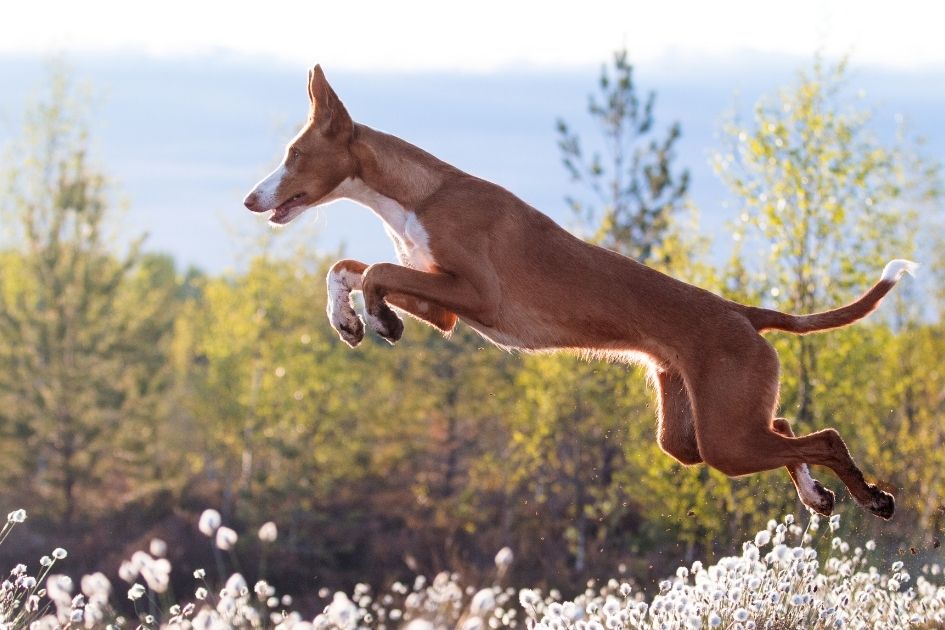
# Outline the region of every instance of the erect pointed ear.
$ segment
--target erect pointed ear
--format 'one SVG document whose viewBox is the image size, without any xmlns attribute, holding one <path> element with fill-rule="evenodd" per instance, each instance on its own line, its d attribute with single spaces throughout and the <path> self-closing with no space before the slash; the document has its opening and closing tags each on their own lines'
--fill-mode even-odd
<svg viewBox="0 0 945 630">
<path fill-rule="evenodd" d="M 329 84 L 319 64 L 309 71 L 309 84 L 308 89 L 310 101 L 310 117 L 324 134 L 329 135 L 337 134 L 351 129 L 353 123 L 343 104 Z"/>
</svg>

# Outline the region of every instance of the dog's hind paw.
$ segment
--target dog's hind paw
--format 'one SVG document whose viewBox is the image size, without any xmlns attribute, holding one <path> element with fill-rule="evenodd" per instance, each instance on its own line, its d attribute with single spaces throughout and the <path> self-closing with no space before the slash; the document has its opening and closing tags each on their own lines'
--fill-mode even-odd
<svg viewBox="0 0 945 630">
<path fill-rule="evenodd" d="M 388 343 L 393 344 L 397 342 L 402 336 L 404 329 L 403 323 L 399 316 L 391 309 L 384 304 L 380 310 L 376 313 L 368 313 L 367 318 L 369 326 L 380 336 L 385 339 Z"/>
<path fill-rule="evenodd" d="M 829 489 L 824 486 L 817 480 L 813 480 L 813 488 L 816 495 L 816 500 L 812 497 L 805 497 L 801 499 L 809 509 L 825 517 L 829 517 L 832 513 L 835 505 L 835 494 Z"/>
<path fill-rule="evenodd" d="M 870 503 L 864 506 L 872 513 L 886 520 L 891 519 L 895 511 L 895 499 L 893 495 L 877 488 L 875 486 L 871 486 L 874 495 Z"/>
</svg>

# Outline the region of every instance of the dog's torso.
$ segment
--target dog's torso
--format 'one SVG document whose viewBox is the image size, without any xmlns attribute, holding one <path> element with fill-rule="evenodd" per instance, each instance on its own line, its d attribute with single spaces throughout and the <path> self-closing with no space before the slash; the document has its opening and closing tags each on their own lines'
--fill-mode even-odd
<svg viewBox="0 0 945 630">
<path fill-rule="evenodd" d="M 481 264 L 493 264 L 501 298 L 496 320 L 485 323 L 468 313 L 458 312 L 460 319 L 499 346 L 529 350 L 592 347 L 603 353 L 645 353 L 660 361 L 671 361 L 676 354 L 692 348 L 691 340 L 703 339 L 718 318 L 729 319 L 730 302 L 708 292 L 683 283 L 624 256 L 584 242 L 502 187 L 463 172 L 401 140 L 358 124 L 357 140 L 368 164 L 359 178 L 341 183 L 338 193 L 372 209 L 383 221 L 401 264 L 419 270 L 452 273 L 452 261 L 476 244 L 469 239 L 487 239 L 490 258 Z M 684 317 L 691 320 L 691 338 L 681 340 L 677 328 L 670 330 L 666 323 Z M 399 176 L 421 174 L 427 190 L 413 196 L 404 190 L 412 184 Z"/>
</svg>

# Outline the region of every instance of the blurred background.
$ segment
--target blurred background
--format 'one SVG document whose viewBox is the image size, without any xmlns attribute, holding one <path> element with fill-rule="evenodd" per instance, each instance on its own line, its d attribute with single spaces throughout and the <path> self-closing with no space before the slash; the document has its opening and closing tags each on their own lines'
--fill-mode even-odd
<svg viewBox="0 0 945 630">
<path fill-rule="evenodd" d="M 209 542 L 195 529 L 198 514 L 212 506 L 239 532 L 274 520 L 281 533 L 264 557 L 251 535 L 236 543 L 247 574 L 267 561 L 270 578 L 288 591 L 376 583 L 437 571 L 491 572 L 496 550 L 508 545 L 518 557 L 510 581 L 578 589 L 588 577 L 621 574 L 646 585 L 683 563 L 730 552 L 772 517 L 805 513 L 784 470 L 732 481 L 705 467 L 683 468 L 655 443 L 655 404 L 641 369 L 570 357 L 504 354 L 461 325 L 449 340 L 412 321 L 396 348 L 371 338 L 355 351 L 340 342 L 324 317 L 326 268 L 343 253 L 370 262 L 394 259 L 380 223 L 369 211 L 346 202 L 311 211 L 279 233 L 242 207 L 241 198 L 274 167 L 307 113 L 306 69 L 319 62 L 355 120 L 397 135 L 468 171 L 501 184 L 582 236 L 733 299 L 803 313 L 846 303 L 872 284 L 890 257 L 922 261 L 920 278 L 902 282 L 876 315 L 855 327 L 810 338 L 770 335 L 783 361 L 782 413 L 800 433 L 836 425 L 867 474 L 898 495 L 899 513 L 887 524 L 859 511 L 829 471 L 814 474 L 839 493 L 838 511 L 889 555 L 937 559 L 945 510 L 943 428 L 945 405 L 945 267 L 941 160 L 945 152 L 945 44 L 938 34 L 944 11 L 932 3 L 904 2 L 893 12 L 879 2 L 691 2 L 479 3 L 463 10 L 444 3 L 235 3 L 93 3 L 37 2 L 6 7 L 0 35 L 0 452 L 0 506 L 26 509 L 32 521 L 0 550 L 10 563 L 67 546 L 71 571 L 115 571 L 120 560 L 158 535 L 181 576 L 213 563 Z"/>
</svg>

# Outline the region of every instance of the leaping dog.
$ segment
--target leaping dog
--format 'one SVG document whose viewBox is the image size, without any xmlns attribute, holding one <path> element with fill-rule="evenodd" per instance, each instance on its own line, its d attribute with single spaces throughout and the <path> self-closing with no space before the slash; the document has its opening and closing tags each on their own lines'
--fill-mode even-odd
<svg viewBox="0 0 945 630">
<path fill-rule="evenodd" d="M 830 428 L 795 438 L 787 419 L 775 417 L 779 394 L 779 361 L 775 350 L 759 333 L 770 329 L 806 334 L 845 326 L 866 316 L 915 263 L 904 260 L 889 261 L 878 282 L 854 303 L 813 315 L 794 315 L 737 303 L 678 280 L 614 252 L 583 242 L 505 189 L 461 171 L 397 137 L 354 122 L 317 65 L 309 73 L 310 112 L 307 122 L 287 147 L 283 162 L 244 198 L 248 210 L 269 214 L 269 223 L 284 226 L 309 208 L 345 198 L 369 207 L 383 222 L 401 264 L 367 264 L 353 259 L 336 262 L 327 276 L 329 321 L 348 345 L 357 347 L 364 335 L 364 323 L 352 307 L 351 292 L 362 291 L 368 327 L 392 344 L 402 336 L 403 324 L 391 305 L 448 334 L 459 319 L 500 347 L 527 350 L 574 349 L 646 362 L 658 389 L 658 438 L 661 449 L 685 465 L 704 463 L 732 477 L 786 466 L 805 506 L 827 516 L 834 508 L 834 494 L 810 476 L 808 464 L 827 466 L 838 475 L 858 503 L 882 518 L 892 518 L 894 497 L 866 481 L 837 431 Z"/>
</svg>

